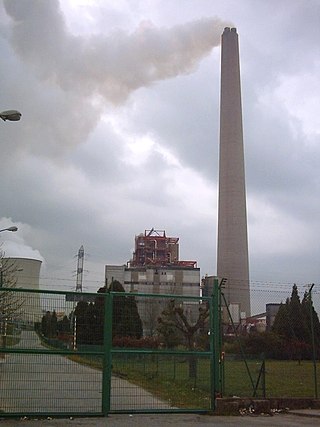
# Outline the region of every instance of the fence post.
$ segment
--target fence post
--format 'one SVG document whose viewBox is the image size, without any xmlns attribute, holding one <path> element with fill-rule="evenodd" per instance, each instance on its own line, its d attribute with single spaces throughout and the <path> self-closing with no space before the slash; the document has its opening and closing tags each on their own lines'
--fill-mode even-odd
<svg viewBox="0 0 320 427">
<path fill-rule="evenodd" d="M 216 277 L 214 280 L 213 291 L 211 300 L 210 321 L 210 339 L 211 361 L 212 383 L 213 387 L 211 389 L 211 404 L 212 408 L 216 409 L 216 397 L 221 394 L 220 361 L 220 355 L 221 351 L 220 346 L 220 326 L 219 287 L 218 279 Z"/>
<path fill-rule="evenodd" d="M 262 392 L 263 398 L 266 398 L 266 377 L 265 360 L 265 354 L 263 354 L 262 371 Z"/>
<path fill-rule="evenodd" d="M 214 347 L 214 325 L 213 311 L 214 309 L 213 294 L 212 292 L 211 298 L 209 302 L 209 310 L 210 308 L 209 317 L 209 337 L 210 359 L 210 397 L 211 395 L 210 404 L 211 410 L 215 410 L 216 408 L 215 395 L 215 375 L 214 370 L 215 366 Z"/>
<path fill-rule="evenodd" d="M 313 313 L 312 292 L 312 290 L 314 286 L 314 284 L 312 284 L 309 290 L 309 297 L 310 313 L 310 317 L 311 335 L 312 341 L 313 361 L 314 381 L 315 398 L 317 399 L 318 397 L 317 376 L 317 367 L 316 352 L 315 339 L 314 330 Z"/>
<path fill-rule="evenodd" d="M 103 340 L 103 365 L 102 388 L 102 411 L 105 417 L 110 412 L 111 390 L 111 384 L 112 362 L 112 356 L 111 352 L 112 344 L 112 320 L 113 296 L 111 292 L 106 292 L 104 302 L 104 317 Z"/>
</svg>

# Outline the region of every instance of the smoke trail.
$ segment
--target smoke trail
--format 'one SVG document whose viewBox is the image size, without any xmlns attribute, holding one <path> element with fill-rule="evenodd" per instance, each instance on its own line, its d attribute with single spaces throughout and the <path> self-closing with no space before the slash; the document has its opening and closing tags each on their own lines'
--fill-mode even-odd
<svg viewBox="0 0 320 427">
<path fill-rule="evenodd" d="M 159 28 L 144 22 L 130 34 L 123 31 L 115 31 L 107 37 L 103 35 L 86 38 L 77 37 L 69 33 L 57 0 L 44 1 L 36 0 L 25 2 L 18 0 L 4 0 L 6 12 L 13 19 L 12 45 L 21 58 L 33 66 L 39 78 L 53 82 L 65 91 L 74 92 L 85 97 L 98 95 L 115 104 L 125 101 L 132 91 L 157 81 L 192 72 L 202 58 L 209 54 L 213 47 L 218 45 L 223 27 L 230 25 L 215 18 L 207 18 L 170 28 Z"/>
<path fill-rule="evenodd" d="M 0 255 L 4 257 L 21 257 L 37 259 L 44 261 L 43 257 L 37 249 L 34 249 L 26 243 L 26 240 L 24 236 L 30 234 L 32 231 L 30 225 L 17 222 L 13 223 L 11 218 L 1 217 L 0 220 L 0 228 L 6 228 L 13 225 L 18 225 L 19 231 L 18 233 L 6 233 L 2 238 L 0 249 Z M 1 258 L 0 261 L 1 264 Z"/>
</svg>

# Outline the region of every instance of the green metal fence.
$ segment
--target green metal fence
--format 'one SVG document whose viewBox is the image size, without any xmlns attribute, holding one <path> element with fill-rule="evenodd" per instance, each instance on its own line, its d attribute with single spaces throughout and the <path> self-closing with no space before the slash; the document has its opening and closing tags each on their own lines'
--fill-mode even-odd
<svg viewBox="0 0 320 427">
<path fill-rule="evenodd" d="M 62 292 L 46 291 L 34 291 L 19 289 L 2 288 L 0 293 L 1 305 L 1 343 L 0 352 L 2 356 L 0 360 L 0 410 L 2 416 L 74 415 L 79 414 L 102 415 L 103 372 L 73 361 L 71 357 L 85 357 L 90 351 L 77 351 L 73 331 L 72 322 L 68 319 L 77 303 L 71 300 L 67 301 L 66 294 Z M 103 351 L 94 349 L 89 354 L 96 357 L 105 357 Z M 69 330 L 62 330 L 63 315 L 67 316 Z"/>
<path fill-rule="evenodd" d="M 119 292 L 84 293 L 2 288 L 0 292 L 0 406 L 1 416 L 104 416 L 110 413 L 159 412 L 201 412 L 214 411 L 217 397 L 228 397 L 232 396 L 264 398 L 291 397 L 317 398 L 319 387 L 319 344 L 320 324 L 315 308 L 319 307 L 319 295 L 311 286 L 300 303 L 295 294 L 286 303 L 276 331 L 263 332 L 244 329 L 241 323 L 235 323 L 224 298 L 223 289 L 215 280 L 211 297 L 196 297 L 176 295 L 161 295 Z M 293 317 L 286 337 L 277 331 L 287 325 L 285 316 L 289 316 L 291 303 L 296 304 L 295 311 L 304 310 L 305 322 L 302 315 Z M 302 326 L 304 340 L 296 338 Z"/>
<path fill-rule="evenodd" d="M 223 313 L 222 328 L 222 392 L 224 397 L 238 396 L 243 397 L 274 398 L 319 398 L 320 382 L 320 326 L 318 314 L 320 306 L 320 294 L 315 290 L 313 285 L 298 288 L 296 285 L 283 287 L 279 286 L 265 288 L 251 287 L 251 302 L 256 304 L 262 300 L 266 303 L 275 302 L 279 303 L 278 313 L 272 320 L 271 324 L 266 324 L 267 330 L 261 330 L 254 324 L 250 326 L 250 322 L 235 322 L 227 304 L 224 294 L 223 282 L 220 283 L 221 309 Z"/>
<path fill-rule="evenodd" d="M 0 406 L 1 416 L 99 416 L 117 412 L 200 412 L 214 410 L 216 396 L 221 394 L 222 383 L 220 378 L 219 345 L 220 334 L 218 296 L 206 298 L 170 295 L 136 294 L 120 292 L 86 293 L 2 288 L 0 294 L 0 326 L 1 330 L 0 353 Z"/>
</svg>

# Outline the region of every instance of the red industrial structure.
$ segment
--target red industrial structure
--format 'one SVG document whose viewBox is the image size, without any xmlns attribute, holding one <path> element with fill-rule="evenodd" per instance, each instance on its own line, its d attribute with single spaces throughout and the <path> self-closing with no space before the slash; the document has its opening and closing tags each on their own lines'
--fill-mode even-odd
<svg viewBox="0 0 320 427">
<path fill-rule="evenodd" d="M 130 263 L 130 267 L 149 266 L 175 267 L 192 268 L 197 268 L 197 261 L 179 261 L 179 238 L 175 237 L 167 237 L 165 231 L 166 230 L 156 230 L 153 228 L 145 231 L 144 235 L 142 233 L 135 237 L 135 249 L 133 253 L 133 257 Z"/>
</svg>

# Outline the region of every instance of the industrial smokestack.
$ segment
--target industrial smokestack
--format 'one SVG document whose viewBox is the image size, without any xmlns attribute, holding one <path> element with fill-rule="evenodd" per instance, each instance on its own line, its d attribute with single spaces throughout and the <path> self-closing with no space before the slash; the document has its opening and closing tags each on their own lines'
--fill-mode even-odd
<svg viewBox="0 0 320 427">
<path fill-rule="evenodd" d="M 222 35 L 221 66 L 220 129 L 219 187 L 218 222 L 217 273 L 218 278 L 227 278 L 225 293 L 228 304 L 239 305 L 240 312 L 250 317 L 249 265 L 248 254 L 246 199 L 243 138 L 240 73 L 238 35 L 235 28 L 226 27 Z"/>
</svg>

